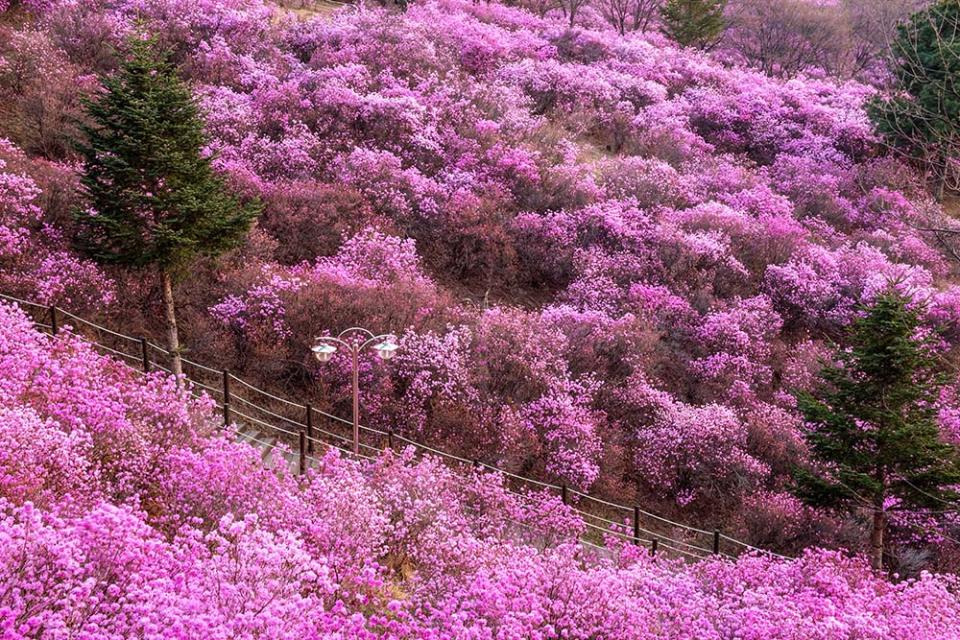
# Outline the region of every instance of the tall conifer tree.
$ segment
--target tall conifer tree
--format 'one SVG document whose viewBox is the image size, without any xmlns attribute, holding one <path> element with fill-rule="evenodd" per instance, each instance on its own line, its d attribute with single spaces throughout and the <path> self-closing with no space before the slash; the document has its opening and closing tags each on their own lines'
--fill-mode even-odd
<svg viewBox="0 0 960 640">
<path fill-rule="evenodd" d="M 90 209 L 78 212 L 78 246 L 98 262 L 154 271 L 161 283 L 173 372 L 181 373 L 180 348 L 173 292 L 173 281 L 199 256 L 217 256 L 241 243 L 259 209 L 257 203 L 241 204 L 225 187 L 222 179 L 212 170 L 210 157 L 203 152 L 206 143 L 201 116 L 189 88 L 180 80 L 167 54 L 158 50 L 153 40 L 137 38 L 129 41 L 129 52 L 117 73 L 102 79 L 104 92 L 85 105 L 89 121 L 82 126 L 83 139 L 77 145 L 83 159 L 82 185 Z"/>
<path fill-rule="evenodd" d="M 878 98 L 869 104 L 868 111 L 878 130 L 891 144 L 892 148 L 919 164 L 927 170 L 932 179 L 934 193 L 939 201 L 947 188 L 960 189 L 960 0 L 940 0 L 912 17 L 899 27 L 892 45 L 892 68 L 895 91 L 890 95 Z"/>
<path fill-rule="evenodd" d="M 668 0 L 661 9 L 662 29 L 667 36 L 682 46 L 704 49 L 713 48 L 719 41 L 726 26 L 724 13 L 728 0 Z"/>
<path fill-rule="evenodd" d="M 848 511 L 867 511 L 871 519 L 870 552 L 873 568 L 881 569 L 889 511 L 924 509 L 939 511 L 955 507 L 958 495 L 950 486 L 960 484 L 960 466 L 956 449 L 942 440 L 937 419 L 937 404 L 940 390 L 945 381 L 936 364 L 934 338 L 922 335 L 917 307 L 892 290 L 880 296 L 853 325 L 848 347 L 837 352 L 835 362 L 821 371 L 822 387 L 814 394 L 799 394 L 798 406 L 811 429 L 807 436 L 813 465 L 797 472 L 797 494 L 809 504 Z"/>
</svg>

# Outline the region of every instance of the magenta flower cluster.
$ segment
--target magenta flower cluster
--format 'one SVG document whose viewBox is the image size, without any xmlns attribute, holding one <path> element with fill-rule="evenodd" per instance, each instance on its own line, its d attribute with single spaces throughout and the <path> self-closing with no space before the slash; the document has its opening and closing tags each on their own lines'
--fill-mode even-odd
<svg viewBox="0 0 960 640">
<path fill-rule="evenodd" d="M 42 190 L 31 176 L 18 169 L 29 162 L 24 153 L 9 141 L 0 137 L 0 287 L 7 291 L 26 294 L 41 302 L 67 305 L 110 304 L 113 300 L 113 282 L 93 262 L 77 257 L 62 231 L 45 218 L 39 203 Z"/>
</svg>

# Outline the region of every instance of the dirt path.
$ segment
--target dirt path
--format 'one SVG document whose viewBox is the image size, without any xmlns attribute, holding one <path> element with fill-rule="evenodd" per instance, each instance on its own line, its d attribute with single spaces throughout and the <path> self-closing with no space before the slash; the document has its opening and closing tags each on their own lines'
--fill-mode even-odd
<svg viewBox="0 0 960 640">
<path fill-rule="evenodd" d="M 347 2 L 340 2 L 333 0 L 304 0 L 301 2 L 277 3 L 287 11 L 296 15 L 302 19 L 308 19 L 320 16 L 325 17 L 350 4 Z"/>
</svg>

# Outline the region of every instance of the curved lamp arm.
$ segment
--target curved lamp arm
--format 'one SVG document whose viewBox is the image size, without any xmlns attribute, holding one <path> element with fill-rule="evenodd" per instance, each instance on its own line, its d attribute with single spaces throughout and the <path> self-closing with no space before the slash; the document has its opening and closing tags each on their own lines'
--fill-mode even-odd
<svg viewBox="0 0 960 640">
<path fill-rule="evenodd" d="M 372 332 L 362 327 L 353 326 L 343 330 L 337 336 L 337 338 L 342 339 L 346 336 L 352 333 L 356 333 L 365 334 L 366 336 L 373 337 L 374 335 Z"/>
<path fill-rule="evenodd" d="M 348 349 L 352 350 L 353 344 L 337 337 L 329 336 L 319 336 L 314 339 L 319 342 L 330 343 L 335 343 L 344 347 Z"/>
<path fill-rule="evenodd" d="M 385 360 L 390 359 L 398 347 L 395 334 L 385 334 L 375 335 L 368 330 L 358 327 L 353 327 L 343 331 L 335 337 L 331 336 L 320 336 L 315 338 L 318 343 L 312 349 L 317 359 L 323 362 L 329 361 L 337 349 L 333 345 L 341 345 L 349 353 L 355 356 L 361 351 L 373 345 L 381 358 Z M 369 337 L 361 343 L 344 339 L 347 335 L 357 333 Z M 331 350 L 320 350 L 320 344 L 330 345 Z"/>
</svg>

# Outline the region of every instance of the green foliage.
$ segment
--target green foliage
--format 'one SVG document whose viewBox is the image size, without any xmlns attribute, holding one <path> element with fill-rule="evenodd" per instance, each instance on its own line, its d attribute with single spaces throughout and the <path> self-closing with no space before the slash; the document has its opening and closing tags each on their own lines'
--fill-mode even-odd
<svg viewBox="0 0 960 640">
<path fill-rule="evenodd" d="M 726 25 L 724 16 L 727 0 L 667 0 L 661 10 L 663 29 L 665 34 L 680 45 L 701 48 L 708 48 L 714 46 L 722 35 Z"/>
<path fill-rule="evenodd" d="M 932 337 L 921 335 L 918 308 L 896 292 L 888 292 L 880 297 L 852 327 L 848 348 L 838 351 L 835 363 L 826 367 L 821 374 L 823 385 L 816 395 L 805 393 L 798 395 L 799 408 L 812 429 L 807 437 L 815 467 L 797 471 L 798 495 L 810 504 L 841 509 L 869 508 L 882 511 L 888 497 L 900 499 L 896 508 L 944 508 L 944 502 L 958 499 L 949 486 L 960 482 L 960 468 L 955 448 L 941 440 L 935 405 L 945 378 L 938 371 Z"/>
<path fill-rule="evenodd" d="M 197 255 L 217 255 L 239 244 L 260 208 L 255 204 L 241 205 L 212 170 L 210 158 L 204 155 L 205 139 L 202 120 L 189 88 L 178 78 L 175 68 L 151 40 L 135 39 L 130 42 L 130 53 L 116 74 L 103 79 L 104 94 L 85 104 L 90 122 L 82 127 L 85 140 L 77 145 L 85 163 L 82 183 L 92 211 L 82 211 L 77 214 L 80 230 L 77 243 L 97 261 L 137 267 L 155 266 L 165 273 L 184 267 Z"/>
<path fill-rule="evenodd" d="M 876 98 L 867 109 L 878 131 L 898 150 L 924 166 L 936 179 L 937 195 L 941 196 L 946 181 L 951 177 L 951 167 L 960 155 L 960 0 L 941 0 L 923 11 L 916 13 L 904 24 L 900 25 L 892 47 L 893 71 L 896 92 L 892 95 Z"/>
</svg>

